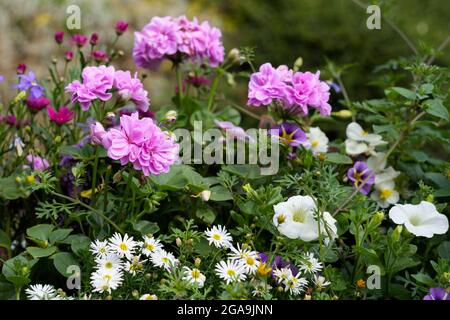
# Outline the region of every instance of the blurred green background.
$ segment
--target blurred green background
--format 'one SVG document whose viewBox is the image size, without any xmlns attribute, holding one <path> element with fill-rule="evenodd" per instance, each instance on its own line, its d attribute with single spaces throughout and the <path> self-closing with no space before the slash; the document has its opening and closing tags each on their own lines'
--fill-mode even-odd
<svg viewBox="0 0 450 320">
<path fill-rule="evenodd" d="M 142 28 L 154 15 L 176 15 L 185 14 L 190 18 L 196 15 L 200 20 L 207 19 L 222 30 L 227 51 L 234 47 L 246 46 L 255 47 L 255 66 L 270 60 L 274 65 L 285 64 L 292 66 L 297 57 L 302 56 L 304 63 L 302 69 L 316 70 L 324 67 L 327 58 L 340 65 L 353 64 L 343 79 L 352 99 L 371 98 L 381 93 L 370 84 L 374 67 L 401 56 L 410 56 L 412 52 L 399 35 L 389 24 L 383 21 L 380 30 L 369 30 L 366 26 L 367 12 L 355 2 L 364 2 L 349 0 L 142 0 L 81 0 L 77 1 L 49 0 L 0 0 L 0 75 L 7 77 L 7 82 L 0 83 L 2 95 L 11 96 L 10 87 L 14 81 L 16 64 L 24 62 L 41 77 L 47 77 L 47 69 L 53 57 L 62 59 L 63 48 L 59 49 L 53 41 L 53 31 L 65 29 L 66 7 L 74 3 L 81 8 L 82 33 L 99 32 L 101 42 L 111 42 L 114 37 L 113 24 L 120 19 L 130 22 L 130 27 L 118 45 L 126 54 L 118 61 L 117 66 L 132 70 L 136 69 L 131 58 L 133 31 Z M 398 1 L 374 1 L 382 7 L 382 16 L 395 24 L 419 50 L 424 45 L 437 48 L 449 35 L 450 5 L 449 0 L 402 0 Z M 171 80 L 170 65 L 163 65 L 160 72 L 150 74 L 146 85 L 151 94 L 153 106 L 169 102 L 173 87 Z M 246 88 L 245 81 L 241 81 L 234 91 L 241 104 L 245 104 Z M 450 59 L 448 46 L 434 63 L 447 66 Z"/>
</svg>

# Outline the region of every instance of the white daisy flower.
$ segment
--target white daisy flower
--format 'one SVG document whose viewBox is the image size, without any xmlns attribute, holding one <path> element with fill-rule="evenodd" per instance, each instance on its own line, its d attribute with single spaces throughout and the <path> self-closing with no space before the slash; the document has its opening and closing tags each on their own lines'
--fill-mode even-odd
<svg viewBox="0 0 450 320">
<path fill-rule="evenodd" d="M 139 300 L 158 300 L 157 296 L 154 294 L 145 294 L 141 296 Z"/>
<path fill-rule="evenodd" d="M 328 138 L 322 130 L 318 127 L 311 127 L 306 135 L 308 139 L 308 143 L 309 147 L 315 156 L 316 155 L 322 153 L 327 153 L 328 149 L 328 144 L 329 140 Z"/>
<path fill-rule="evenodd" d="M 314 276 L 314 280 L 313 280 L 316 287 L 319 291 L 323 288 L 331 284 L 329 281 L 327 281 L 325 277 L 315 274 Z"/>
<path fill-rule="evenodd" d="M 117 254 L 121 258 L 125 256 L 126 258 L 130 258 L 132 255 L 134 250 L 137 245 L 137 243 L 132 239 L 134 238 L 130 237 L 126 234 L 122 237 L 119 233 L 115 233 L 112 238 L 109 239 L 110 243 L 111 250 Z"/>
<path fill-rule="evenodd" d="M 123 263 L 119 257 L 115 254 L 109 254 L 103 257 L 99 257 L 95 260 L 97 264 L 97 267 L 99 270 L 107 272 L 112 270 L 116 271 L 120 271 L 123 267 Z"/>
<path fill-rule="evenodd" d="M 273 274 L 276 279 L 277 283 L 279 284 L 286 280 L 292 273 L 290 269 L 288 268 L 278 268 L 274 270 L 273 269 Z"/>
<path fill-rule="evenodd" d="M 183 280 L 196 285 L 200 288 L 202 288 L 206 279 L 205 275 L 201 273 L 199 269 L 195 268 L 191 269 L 190 268 L 185 266 L 183 269 L 184 269 L 184 275 Z"/>
<path fill-rule="evenodd" d="M 152 263 L 157 267 L 163 268 L 167 270 L 168 271 L 170 271 L 172 267 L 178 264 L 178 261 L 172 253 L 168 252 L 163 249 L 162 249 L 152 253 L 150 257 Z"/>
<path fill-rule="evenodd" d="M 125 270 L 133 275 L 135 275 L 139 272 L 142 272 L 144 268 L 143 263 L 144 263 L 148 260 L 140 260 L 140 255 L 136 256 L 132 256 L 125 264 L 124 268 Z"/>
<path fill-rule="evenodd" d="M 153 237 L 144 236 L 143 239 L 142 250 L 141 252 L 148 257 L 155 251 L 163 249 L 163 247 L 159 240 L 158 240 Z"/>
<path fill-rule="evenodd" d="M 215 270 L 217 275 L 227 283 L 244 281 L 246 278 L 245 269 L 243 265 L 239 262 L 235 260 L 230 260 L 226 261 L 222 261 L 216 264 Z"/>
<path fill-rule="evenodd" d="M 230 248 L 231 252 L 229 256 L 230 259 L 239 261 L 244 267 L 245 268 L 245 272 L 249 274 L 255 274 L 260 263 L 259 258 L 259 254 L 255 251 L 250 250 L 250 248 L 242 246 L 242 248 L 238 243 L 237 248 L 232 247 Z"/>
<path fill-rule="evenodd" d="M 28 288 L 25 291 L 26 295 L 29 300 L 62 300 L 62 298 L 57 292 L 55 288 L 51 285 L 45 284 L 46 285 L 39 284 L 35 284 L 37 285 L 32 285 Z"/>
<path fill-rule="evenodd" d="M 106 239 L 105 241 L 96 240 L 96 241 L 90 244 L 90 251 L 95 255 L 98 257 L 103 257 L 107 256 L 110 252 L 110 247 Z"/>
<path fill-rule="evenodd" d="M 287 277 L 283 282 L 285 286 L 285 291 L 289 291 L 291 295 L 297 295 L 303 292 L 303 288 L 307 285 L 307 280 L 304 278 L 300 277 L 300 273 L 297 273 L 295 276 L 291 273 L 293 272 L 289 269 Z"/>
<path fill-rule="evenodd" d="M 306 255 L 300 265 L 299 269 L 305 272 L 312 274 L 314 273 L 322 270 L 322 263 L 318 261 L 318 259 L 314 257 L 314 253 L 306 253 Z"/>
<path fill-rule="evenodd" d="M 213 244 L 218 248 L 228 248 L 231 246 L 232 238 L 231 236 L 225 228 L 224 226 L 218 225 L 219 226 L 214 226 L 210 229 L 205 230 L 205 235 L 206 235 L 210 245 Z"/>
<path fill-rule="evenodd" d="M 113 269 L 108 271 L 102 270 L 97 270 L 91 274 L 91 284 L 93 288 L 92 292 L 99 292 L 101 293 L 106 292 L 111 293 L 112 290 L 116 290 L 122 283 L 123 279 L 123 275 L 121 271 L 118 271 Z"/>
</svg>

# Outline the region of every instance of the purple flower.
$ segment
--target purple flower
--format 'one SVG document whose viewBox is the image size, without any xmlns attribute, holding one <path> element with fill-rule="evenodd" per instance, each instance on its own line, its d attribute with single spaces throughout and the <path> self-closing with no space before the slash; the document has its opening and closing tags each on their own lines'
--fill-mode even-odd
<svg viewBox="0 0 450 320">
<path fill-rule="evenodd" d="M 32 169 L 36 171 L 43 171 L 49 168 L 49 164 L 47 160 L 46 159 L 36 155 L 30 154 L 28 155 L 27 155 L 26 159 L 29 163 Z"/>
<path fill-rule="evenodd" d="M 72 42 L 78 46 L 79 47 L 83 47 L 86 43 L 88 39 L 88 37 L 84 35 L 80 34 L 76 34 L 72 36 Z"/>
<path fill-rule="evenodd" d="M 33 98 L 28 98 L 26 102 L 26 103 L 28 107 L 29 108 L 34 111 L 39 111 L 45 108 L 51 104 L 50 100 L 43 96 L 42 97 L 31 99 Z"/>
<path fill-rule="evenodd" d="M 116 23 L 115 28 L 116 34 L 119 35 L 123 34 L 128 28 L 129 24 L 126 22 L 121 20 Z"/>
<path fill-rule="evenodd" d="M 279 73 L 274 69 L 270 63 L 266 63 L 261 65 L 258 72 L 252 74 L 250 80 L 249 84 L 248 101 L 248 105 L 256 106 L 267 105 L 271 104 L 274 99 L 283 99 L 286 94 L 286 84 L 282 81 Z"/>
<path fill-rule="evenodd" d="M 289 123 L 284 123 L 280 125 L 276 125 L 271 128 L 272 135 L 274 130 L 284 144 L 289 146 L 296 147 L 300 145 L 307 140 L 306 134 L 302 131 L 300 127 L 295 124 Z"/>
<path fill-rule="evenodd" d="M 355 162 L 354 166 L 348 170 L 347 175 L 349 179 L 353 184 L 355 188 L 359 188 L 360 192 L 366 195 L 370 192 L 371 187 L 375 182 L 375 177 L 374 173 L 370 170 L 365 162 L 359 161 Z"/>
<path fill-rule="evenodd" d="M 271 265 L 272 269 L 270 273 L 273 277 L 273 270 L 277 269 L 285 268 L 289 268 L 292 272 L 292 273 L 295 277 L 298 274 L 299 270 L 293 265 L 290 262 L 283 260 L 283 257 L 276 255 Z M 268 256 L 267 254 L 263 252 L 264 253 L 259 253 L 260 259 L 262 263 L 268 263 Z"/>
<path fill-rule="evenodd" d="M 25 91 L 29 90 L 29 98 L 34 99 L 38 98 L 44 95 L 44 88 L 40 85 L 37 83 L 37 79 L 32 71 L 29 71 L 28 75 L 22 74 L 18 74 L 19 80 L 19 84 L 14 87 L 18 89 L 18 90 Z"/>
<path fill-rule="evenodd" d="M 94 46 L 97 44 L 98 40 L 98 34 L 95 32 L 91 34 L 90 39 L 90 43 L 93 47 Z"/>
<path fill-rule="evenodd" d="M 430 288 L 429 290 L 429 294 L 424 297 L 423 300 L 450 300 L 450 295 L 446 290 L 442 288 L 437 287 L 435 288 Z"/>
<path fill-rule="evenodd" d="M 310 72 L 297 72 L 293 75 L 292 80 L 293 90 L 290 91 L 292 101 L 303 109 L 303 113 L 307 114 L 307 106 L 310 106 L 319 110 L 320 114 L 324 116 L 331 114 L 331 107 L 328 103 L 329 97 L 329 86 L 325 82 L 319 81 L 320 73 L 319 71 L 314 74 Z"/>
<path fill-rule="evenodd" d="M 61 44 L 63 41 L 64 36 L 64 32 L 62 31 L 58 31 L 54 33 L 54 38 L 56 42 L 56 43 Z"/>
<path fill-rule="evenodd" d="M 4 76 L 0 75 L 0 82 L 5 80 Z"/>
<path fill-rule="evenodd" d="M 106 132 L 102 124 L 98 122 L 97 122 L 90 124 L 90 135 L 91 141 L 95 144 L 102 144 L 102 140 Z"/>
<path fill-rule="evenodd" d="M 210 26 L 208 21 L 204 21 L 199 27 L 197 31 L 193 33 L 192 37 L 193 39 L 193 54 L 194 58 L 206 59 L 212 67 L 217 67 L 224 59 L 224 48 L 221 39 L 222 35 L 220 29 Z"/>
<path fill-rule="evenodd" d="M 137 73 L 135 73 L 134 77 L 131 77 L 131 73 L 128 71 L 123 71 L 119 70 L 115 71 L 114 78 L 114 87 L 118 89 L 118 95 L 125 101 L 131 100 L 136 106 L 138 110 L 145 112 L 148 110 L 150 102 L 149 103 L 148 92 L 144 88 L 142 83 L 137 76 Z"/>
</svg>

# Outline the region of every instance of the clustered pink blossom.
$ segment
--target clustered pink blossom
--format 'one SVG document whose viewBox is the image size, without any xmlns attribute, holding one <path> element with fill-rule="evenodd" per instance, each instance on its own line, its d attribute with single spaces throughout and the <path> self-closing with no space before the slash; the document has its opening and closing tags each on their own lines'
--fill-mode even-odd
<svg viewBox="0 0 450 320">
<path fill-rule="evenodd" d="M 308 106 L 317 109 L 322 116 L 330 115 L 331 111 L 331 107 L 328 102 L 329 100 L 329 87 L 327 83 L 320 80 L 320 70 L 315 73 L 307 72 L 295 72 L 283 65 L 275 69 L 270 63 L 264 63 L 260 68 L 258 72 L 252 74 L 249 82 L 248 101 L 248 105 L 257 106 L 268 105 L 275 101 L 279 102 L 284 108 L 294 114 L 299 114 L 308 115 Z"/>
<path fill-rule="evenodd" d="M 122 165 L 132 162 L 134 169 L 143 171 L 146 176 L 152 174 L 157 175 L 168 172 L 171 165 L 173 165 L 178 156 L 179 147 L 172 136 L 160 129 L 151 118 L 145 118 L 139 119 L 138 111 L 129 116 L 124 114 L 120 118 L 120 126 L 116 128 L 112 128 L 106 131 L 100 123 L 91 124 L 91 140 L 95 143 L 101 143 L 105 148 L 109 157 L 115 160 L 119 160 Z"/>
<path fill-rule="evenodd" d="M 32 170 L 39 171 L 43 171 L 50 167 L 49 162 L 44 158 L 36 155 L 30 154 L 28 154 L 26 158 Z"/>
<path fill-rule="evenodd" d="M 167 16 L 165 17 L 153 17 L 149 23 L 140 31 L 135 33 L 135 39 L 133 51 L 133 56 L 137 65 L 143 68 L 153 69 L 158 66 L 161 61 L 166 58 L 174 58 L 178 53 L 183 58 L 188 58 L 194 60 L 207 61 L 212 67 L 216 67 L 224 60 L 224 48 L 221 39 L 221 31 L 217 28 L 211 27 L 208 21 L 205 21 L 200 24 L 195 17 L 191 22 L 184 15 L 176 18 Z"/>
<path fill-rule="evenodd" d="M 79 102 L 83 110 L 88 110 L 92 102 L 97 99 L 104 101 L 108 101 L 112 96 L 111 89 L 117 89 L 120 97 L 125 101 L 132 101 L 140 111 L 146 112 L 150 104 L 147 91 L 145 90 L 141 82 L 137 77 L 137 73 L 132 78 L 129 71 L 116 70 L 111 66 L 107 67 L 103 65 L 96 67 L 87 67 L 83 69 L 82 76 L 83 82 L 76 80 L 71 83 L 65 88 L 66 92 L 72 93 L 72 103 Z"/>
</svg>

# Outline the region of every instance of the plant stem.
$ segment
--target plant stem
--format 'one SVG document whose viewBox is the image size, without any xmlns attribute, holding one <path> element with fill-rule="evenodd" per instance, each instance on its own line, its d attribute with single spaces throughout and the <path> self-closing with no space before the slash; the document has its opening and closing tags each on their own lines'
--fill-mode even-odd
<svg viewBox="0 0 450 320">
<path fill-rule="evenodd" d="M 97 176 L 98 167 L 99 155 L 99 150 L 98 146 L 95 146 L 95 158 L 94 163 L 93 174 L 91 190 L 91 204 L 93 205 L 95 204 L 95 200 Z"/>
<path fill-rule="evenodd" d="M 182 106 L 183 94 L 183 93 L 182 74 L 179 67 L 179 64 L 175 64 L 175 70 L 177 82 L 178 88 L 178 95 L 180 103 L 180 107 Z"/>
<path fill-rule="evenodd" d="M 215 94 L 219 83 L 221 79 L 223 74 L 221 73 L 215 77 L 212 84 L 210 93 L 208 101 L 208 110 L 211 110 L 213 105 L 214 101 Z"/>
</svg>

